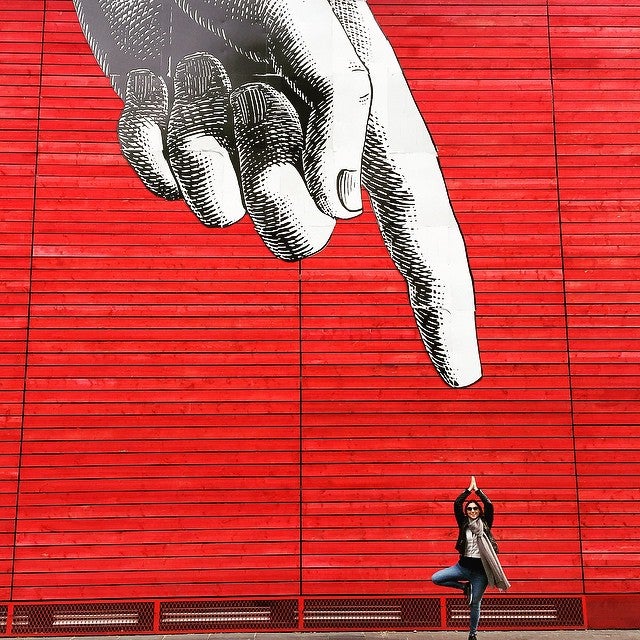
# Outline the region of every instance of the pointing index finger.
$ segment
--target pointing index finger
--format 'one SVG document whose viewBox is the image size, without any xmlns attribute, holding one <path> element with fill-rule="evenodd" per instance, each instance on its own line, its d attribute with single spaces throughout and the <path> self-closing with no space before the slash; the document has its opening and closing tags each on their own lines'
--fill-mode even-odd
<svg viewBox="0 0 640 640">
<path fill-rule="evenodd" d="M 363 158 L 363 184 L 369 192 L 385 243 L 396 266 L 407 281 L 410 301 L 422 340 L 438 372 L 446 383 L 454 387 L 468 386 L 481 378 L 481 367 L 476 333 L 474 292 L 464 242 L 452 209 L 435 148 L 390 45 L 380 30 L 366 3 L 356 0 L 331 0 L 331 5 L 344 26 L 358 54 L 369 71 L 373 89 L 373 95 Z"/>
</svg>

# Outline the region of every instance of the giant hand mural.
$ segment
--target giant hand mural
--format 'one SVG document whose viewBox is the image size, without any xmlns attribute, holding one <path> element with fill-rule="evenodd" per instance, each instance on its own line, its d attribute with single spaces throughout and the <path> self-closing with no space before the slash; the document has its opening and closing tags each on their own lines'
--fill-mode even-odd
<svg viewBox="0 0 640 640">
<path fill-rule="evenodd" d="M 124 103 L 118 130 L 122 152 L 147 188 L 162 198 L 183 200 L 207 227 L 227 227 L 242 218 L 246 210 L 268 249 L 279 259 L 295 261 L 319 252 L 329 241 L 337 220 L 352 218 L 362 212 L 361 185 L 368 192 L 386 247 L 408 286 L 409 299 L 423 343 L 442 379 L 453 387 L 469 386 L 481 377 L 481 367 L 476 335 L 473 285 L 463 240 L 451 206 L 435 148 L 392 49 L 363 0 L 74 0 L 78 17 L 94 55 Z"/>
</svg>

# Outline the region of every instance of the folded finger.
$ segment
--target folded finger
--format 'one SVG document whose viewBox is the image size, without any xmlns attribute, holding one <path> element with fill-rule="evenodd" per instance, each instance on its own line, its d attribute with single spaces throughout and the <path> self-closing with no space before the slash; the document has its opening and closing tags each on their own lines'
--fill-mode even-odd
<svg viewBox="0 0 640 640">
<path fill-rule="evenodd" d="M 158 196 L 171 200 L 180 199 L 180 192 L 166 157 L 165 144 L 168 116 L 168 92 L 164 80 L 147 69 L 138 69 L 130 72 L 127 78 L 123 109 L 118 124 L 118 137 L 123 154 L 148 189 Z"/>
<path fill-rule="evenodd" d="M 278 26 L 270 40 L 270 55 L 273 66 L 281 70 L 289 82 L 310 104 L 311 110 L 307 124 L 303 153 L 304 173 L 308 188 L 321 210 L 332 217 L 351 218 L 362 212 L 361 183 L 361 166 L 365 135 L 371 97 L 371 86 L 368 72 L 326 0 L 311 0 L 305 3 L 287 0 L 278 5 L 280 11 Z"/>
<path fill-rule="evenodd" d="M 303 146 L 302 129 L 296 112 L 283 95 L 268 85 L 260 83 L 251 83 L 240 88 L 232 94 L 235 134 L 239 157 L 242 188 L 245 204 L 259 234 L 269 249 L 279 258 L 290 261 L 302 259 L 319 251 L 326 245 L 335 226 L 335 220 L 320 211 L 311 197 L 299 171 Z"/>
<path fill-rule="evenodd" d="M 207 0 L 175 0 L 181 7 L 212 32 L 221 36 L 235 48 L 253 59 L 267 61 L 274 71 L 283 75 L 294 90 L 311 108 L 303 146 L 304 177 L 315 202 L 325 214 L 338 218 L 352 218 L 362 212 L 361 185 L 361 163 L 371 90 L 367 72 L 327 0 L 279 0 L 275 2 L 255 2 L 248 0 L 233 2 L 211 2 Z"/>
<path fill-rule="evenodd" d="M 231 160 L 232 146 L 231 119 L 229 100 L 231 85 L 226 73 L 220 62 L 209 53 L 198 53 L 185 57 L 177 66 L 174 80 L 175 96 L 169 122 L 167 144 L 171 166 L 186 202 L 199 219 L 208 226 L 223 227 L 237 222 L 244 214 L 236 172 Z"/>
</svg>

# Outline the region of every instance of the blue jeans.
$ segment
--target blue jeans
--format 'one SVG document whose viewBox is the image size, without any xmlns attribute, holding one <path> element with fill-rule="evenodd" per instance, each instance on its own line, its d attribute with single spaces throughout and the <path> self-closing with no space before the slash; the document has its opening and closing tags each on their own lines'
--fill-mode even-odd
<svg viewBox="0 0 640 640">
<path fill-rule="evenodd" d="M 436 585 L 451 587 L 462 590 L 464 589 L 464 582 L 470 582 L 472 591 L 472 598 L 470 616 L 470 633 L 476 633 L 480 617 L 480 607 L 482 598 L 488 584 L 488 580 L 484 571 L 477 571 L 461 566 L 459 563 L 455 565 L 437 572 L 432 576 L 432 580 Z"/>
</svg>

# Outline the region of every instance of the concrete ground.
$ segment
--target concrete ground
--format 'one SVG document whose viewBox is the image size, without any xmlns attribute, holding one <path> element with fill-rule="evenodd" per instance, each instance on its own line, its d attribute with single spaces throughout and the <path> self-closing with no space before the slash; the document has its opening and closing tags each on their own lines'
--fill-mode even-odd
<svg viewBox="0 0 640 640">
<path fill-rule="evenodd" d="M 467 640 L 468 633 L 460 631 L 424 631 L 408 632 L 347 632 L 261 633 L 255 632 L 237 633 L 187 634 L 108 636 L 58 636 L 54 640 L 137 640 Z M 478 640 L 640 640 L 640 629 L 632 630 L 574 630 L 556 631 L 518 630 L 478 632 Z M 48 640 L 40 637 L 29 640 Z"/>
</svg>

